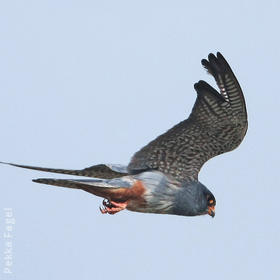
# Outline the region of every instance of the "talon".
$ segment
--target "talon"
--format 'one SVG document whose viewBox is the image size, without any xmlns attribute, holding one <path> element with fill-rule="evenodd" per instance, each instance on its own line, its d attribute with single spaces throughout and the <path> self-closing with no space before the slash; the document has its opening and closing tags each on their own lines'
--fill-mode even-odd
<svg viewBox="0 0 280 280">
<path fill-rule="evenodd" d="M 127 205 L 127 202 L 122 203 L 118 203 L 113 201 L 107 200 L 109 199 L 104 199 L 102 203 L 104 205 L 99 207 L 99 208 L 102 214 L 110 214 L 112 215 L 120 211 L 125 209 Z"/>
<path fill-rule="evenodd" d="M 108 211 L 106 207 L 104 207 L 104 208 L 100 206 L 99 208 L 101 213 L 104 214 L 108 213 Z"/>
<path fill-rule="evenodd" d="M 111 200 L 105 199 L 104 199 L 102 203 L 105 207 L 106 209 L 106 207 L 111 208 L 112 208 L 113 205 L 112 204 L 110 201 Z"/>
</svg>

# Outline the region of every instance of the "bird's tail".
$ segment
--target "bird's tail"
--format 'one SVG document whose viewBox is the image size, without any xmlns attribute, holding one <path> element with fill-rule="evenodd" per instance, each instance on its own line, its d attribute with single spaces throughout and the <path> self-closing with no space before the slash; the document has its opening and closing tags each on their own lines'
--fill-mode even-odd
<svg viewBox="0 0 280 280">
<path fill-rule="evenodd" d="M 132 176 L 127 175 L 126 166 L 118 165 L 109 165 L 102 164 L 79 170 L 56 169 L 16 164 L 10 163 L 0 162 L 0 163 L 22 168 L 48 172 L 65 174 L 69 175 L 84 176 L 88 177 L 103 178 L 101 179 L 85 179 L 81 180 L 77 179 L 62 179 L 44 178 L 34 179 L 33 182 L 57 186 L 69 188 L 80 189 L 95 195 L 106 198 L 110 200 L 119 201 L 125 201 L 129 199 L 131 195 L 130 187 L 134 185 L 136 181 Z"/>
<path fill-rule="evenodd" d="M 44 178 L 34 179 L 33 182 L 51 185 L 69 188 L 80 189 L 95 195 L 101 197 L 118 202 L 126 201 L 134 196 L 133 191 L 133 186 L 137 186 L 137 180 L 130 176 L 124 176 L 126 177 L 116 178 L 111 180 L 93 179 L 75 180 L 77 179 L 62 179 Z"/>
</svg>

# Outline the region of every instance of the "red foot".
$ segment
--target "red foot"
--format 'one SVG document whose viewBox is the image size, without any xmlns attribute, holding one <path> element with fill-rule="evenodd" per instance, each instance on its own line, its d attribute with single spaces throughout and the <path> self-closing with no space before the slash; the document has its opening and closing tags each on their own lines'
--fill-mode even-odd
<svg viewBox="0 0 280 280">
<path fill-rule="evenodd" d="M 113 201 L 107 202 L 109 201 L 103 201 L 103 207 L 100 207 L 100 210 L 102 214 L 106 214 L 106 213 L 110 214 L 114 214 L 120 211 L 125 209 L 127 206 L 127 202 L 122 203 L 118 203 Z"/>
</svg>

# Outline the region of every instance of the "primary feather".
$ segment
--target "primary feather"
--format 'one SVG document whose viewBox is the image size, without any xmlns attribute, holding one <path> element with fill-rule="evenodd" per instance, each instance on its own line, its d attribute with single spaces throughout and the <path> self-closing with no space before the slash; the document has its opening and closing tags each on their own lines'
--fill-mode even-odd
<svg viewBox="0 0 280 280">
<path fill-rule="evenodd" d="M 189 118 L 183 121 L 155 139 L 135 154 L 128 166 L 129 173 L 138 173 L 142 171 L 151 169 L 160 171 L 166 174 L 170 174 L 180 181 L 190 180 L 191 181 L 198 180 L 198 173 L 205 162 L 211 158 L 218 155 L 235 149 L 241 142 L 246 134 L 247 126 L 247 116 L 244 98 L 241 88 L 230 67 L 221 54 L 217 52 L 217 58 L 212 54 L 208 55 L 208 60 L 202 60 L 202 64 L 215 79 L 220 90 L 220 93 L 204 81 L 200 81 L 194 85 L 197 92 L 197 98 Z"/>
</svg>

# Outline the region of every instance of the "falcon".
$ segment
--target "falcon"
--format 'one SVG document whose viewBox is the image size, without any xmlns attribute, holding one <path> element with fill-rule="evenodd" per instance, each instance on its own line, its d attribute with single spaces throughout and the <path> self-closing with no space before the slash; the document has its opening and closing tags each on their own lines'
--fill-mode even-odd
<svg viewBox="0 0 280 280">
<path fill-rule="evenodd" d="M 83 190 L 97 196 L 104 198 L 100 209 L 102 213 L 114 214 L 125 209 L 136 212 L 149 213 L 169 214 L 187 216 L 209 215 L 214 217 L 216 201 L 214 195 L 198 179 L 198 173 L 205 162 L 218 155 L 234 150 L 242 141 L 246 133 L 248 125 L 245 101 L 241 88 L 232 70 L 222 54 L 218 52 L 216 56 L 211 53 L 208 58 L 201 61 L 207 72 L 213 76 L 219 88 L 219 92 L 202 80 L 193 86 L 198 94 L 190 116 L 136 152 L 127 166 L 108 164 L 101 164 L 78 170 L 57 169 L 31 166 L 9 163 L 5 163 L 13 166 L 55 173 L 88 177 L 88 179 L 60 179 L 44 178 L 34 179 L 33 182 Z"/>
</svg>

